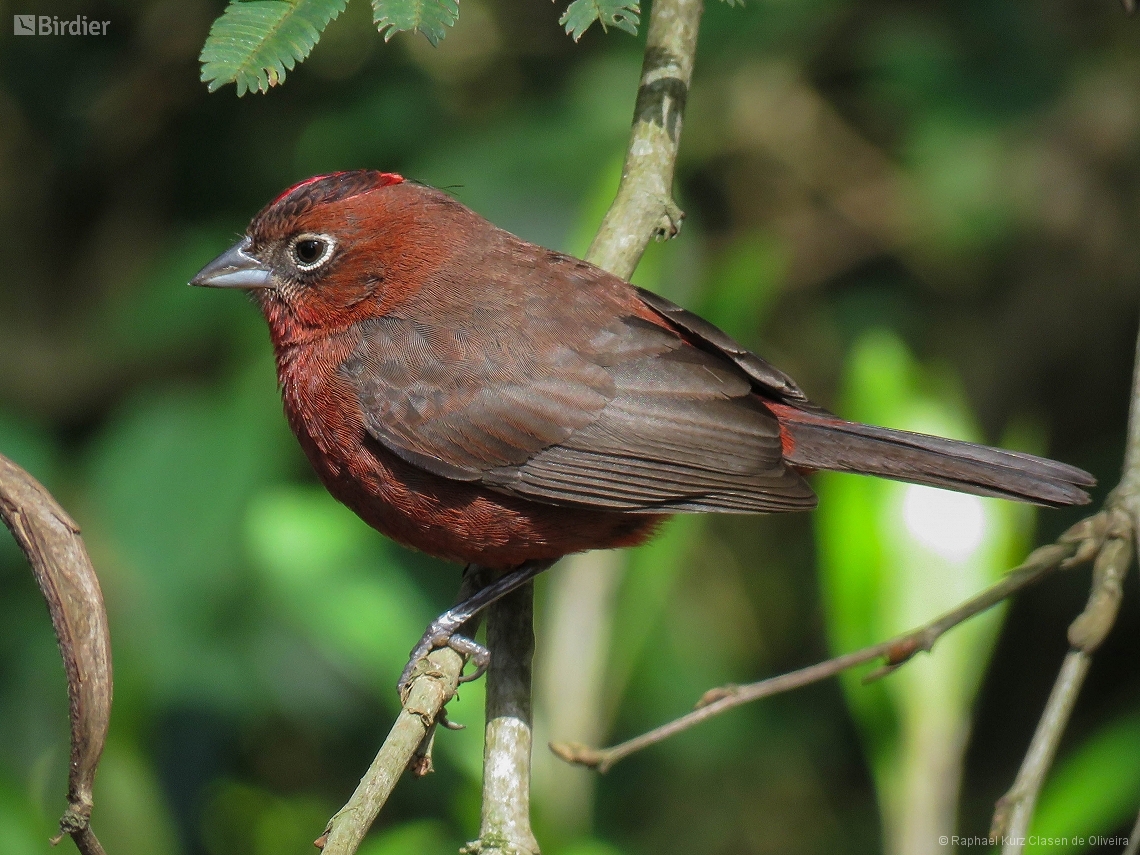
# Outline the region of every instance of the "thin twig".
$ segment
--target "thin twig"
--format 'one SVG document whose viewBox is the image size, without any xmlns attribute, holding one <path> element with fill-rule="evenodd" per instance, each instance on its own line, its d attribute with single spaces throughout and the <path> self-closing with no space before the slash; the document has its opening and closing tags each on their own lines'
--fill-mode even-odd
<svg viewBox="0 0 1140 855">
<path fill-rule="evenodd" d="M 1053 762 L 1057 747 L 1091 663 L 1091 657 L 1082 650 L 1071 650 L 1064 660 L 1016 779 L 1010 790 L 998 800 L 991 826 L 990 839 L 1005 839 L 1002 851 L 1004 855 L 1022 852 L 1024 841 L 1014 840 L 1013 835 L 1024 836 L 1028 829 L 1041 784 Z"/>
<path fill-rule="evenodd" d="M 487 611 L 487 645 L 492 657 L 487 676 L 487 687 L 482 816 L 479 839 L 460 850 L 467 855 L 538 855 L 539 847 L 530 825 L 530 779 L 532 736 L 532 662 L 534 647 L 533 620 L 533 583 L 528 583 L 490 606 Z"/>
<path fill-rule="evenodd" d="M 631 132 L 619 189 L 585 256 L 586 260 L 626 280 L 631 277 L 651 239 L 669 239 L 677 235 L 684 215 L 671 196 L 684 112 L 693 70 L 698 31 L 703 7 L 702 0 L 653 0 L 645 50 Z M 559 589 L 564 596 L 547 606 L 555 613 L 573 601 L 575 609 L 591 614 L 595 631 L 606 635 L 614 617 L 613 585 L 588 585 L 586 589 Z M 597 556 L 571 556 L 567 561 L 593 561 Z M 607 568 L 611 574 L 621 572 L 616 568 Z"/>
<path fill-rule="evenodd" d="M 1017 776 L 1009 791 L 998 800 L 991 826 L 990 837 L 1004 839 L 1003 855 L 1018 855 L 1022 852 L 1039 792 L 1052 765 L 1058 747 L 1091 663 L 1091 658 L 1115 623 L 1121 601 L 1123 579 L 1131 563 L 1133 551 L 1131 519 L 1118 505 L 1115 490 L 1106 502 L 1106 510 L 1101 513 L 1107 521 L 1106 535 L 1094 562 L 1093 581 L 1086 609 L 1071 623 L 1068 634 L 1072 648 L 1065 658 Z"/>
<path fill-rule="evenodd" d="M 1048 772 L 1088 670 L 1090 658 L 1114 625 L 1121 601 L 1123 579 L 1131 563 L 1136 533 L 1140 531 L 1140 336 L 1138 332 L 1123 470 L 1120 484 L 1108 495 L 1103 513 L 1107 521 L 1106 538 L 1095 561 L 1092 587 L 1086 608 L 1070 626 L 1068 635 L 1072 649 L 1066 657 L 1015 781 L 1008 792 L 998 800 L 991 826 L 991 837 L 1006 837 L 1002 855 L 1019 855 L 1031 821 L 1038 794 Z"/>
<path fill-rule="evenodd" d="M 104 855 L 104 850 L 89 826 L 93 803 L 92 790 L 96 770 L 106 741 L 111 707 L 112 683 L 110 640 L 106 611 L 98 582 L 77 525 L 42 485 L 6 457 L 0 455 L 0 515 L 29 560 L 50 612 L 66 670 L 70 705 L 71 749 L 68 783 L 68 805 L 60 823 L 61 834 L 71 835 L 81 855 Z"/>
<path fill-rule="evenodd" d="M 882 658 L 885 663 L 867 676 L 866 681 L 877 679 L 895 670 L 921 651 L 929 651 L 940 637 L 951 628 L 984 611 L 1054 571 L 1071 567 L 1088 560 L 1097 554 L 1106 536 L 1108 517 L 1099 513 L 1068 529 L 1055 543 L 1038 548 L 1020 565 L 991 587 L 928 624 L 892 639 L 792 672 L 744 686 L 729 686 L 707 692 L 695 710 L 673 721 L 621 744 L 600 750 L 581 745 L 556 743 L 551 745 L 552 750 L 566 761 L 592 767 L 603 773 L 624 758 L 738 706 L 827 679 L 845 670 Z"/>
<path fill-rule="evenodd" d="M 1131 397 L 1122 477 L 1120 483 L 1110 498 L 1131 517 L 1133 531 L 1140 532 L 1140 334 L 1138 334 L 1135 356 Z"/>
</svg>

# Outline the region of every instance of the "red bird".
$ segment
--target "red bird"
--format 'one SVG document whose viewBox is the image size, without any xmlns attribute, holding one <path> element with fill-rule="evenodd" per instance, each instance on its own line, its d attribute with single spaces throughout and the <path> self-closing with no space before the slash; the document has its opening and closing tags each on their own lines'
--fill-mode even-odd
<svg viewBox="0 0 1140 855">
<path fill-rule="evenodd" d="M 567 554 L 590 549 L 632 546 L 646 540 L 666 515 L 687 512 L 759 512 L 807 510 L 817 501 L 802 473 L 822 469 L 866 474 L 1045 505 L 1086 504 L 1094 478 L 1077 468 L 1026 454 L 844 421 L 811 402 L 792 379 L 699 317 L 586 262 L 539 247 L 495 227 L 449 196 L 391 173 L 353 171 L 311 178 L 285 191 L 253 219 L 243 240 L 200 271 L 191 284 L 250 289 L 268 321 L 288 421 L 327 490 L 383 534 L 434 556 L 509 572 L 433 624 L 413 655 L 450 643 L 470 653 L 474 646 L 452 633 L 476 611 Z"/>
</svg>

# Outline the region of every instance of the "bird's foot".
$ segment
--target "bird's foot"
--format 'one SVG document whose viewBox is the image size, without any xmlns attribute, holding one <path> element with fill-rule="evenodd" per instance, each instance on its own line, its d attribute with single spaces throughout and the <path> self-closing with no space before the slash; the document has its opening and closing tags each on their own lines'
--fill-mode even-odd
<svg viewBox="0 0 1140 855">
<path fill-rule="evenodd" d="M 468 675 L 461 675 L 458 682 L 467 682 L 477 679 L 485 673 L 490 663 L 490 651 L 472 639 L 456 633 L 462 621 L 457 621 L 449 611 L 431 624 L 411 652 L 410 657 L 399 679 L 398 688 L 401 698 L 405 697 L 408 688 L 413 678 L 418 675 L 420 665 L 433 650 L 449 647 L 475 665 L 475 671 Z"/>
<path fill-rule="evenodd" d="M 484 583 L 482 569 L 477 565 L 469 565 L 464 577 L 464 589 L 469 585 L 478 589 L 472 594 L 465 594 L 461 588 L 461 601 L 430 624 L 413 650 L 398 683 L 398 688 L 402 702 L 406 698 L 406 692 L 422 661 L 432 650 L 449 647 L 475 664 L 476 670 L 468 676 L 459 678 L 460 683 L 475 680 L 485 673 L 490 663 L 490 651 L 470 638 L 477 629 L 476 616 L 487 606 L 531 580 L 554 562 L 531 560 L 487 583 Z M 461 629 L 467 634 L 459 634 Z"/>
</svg>

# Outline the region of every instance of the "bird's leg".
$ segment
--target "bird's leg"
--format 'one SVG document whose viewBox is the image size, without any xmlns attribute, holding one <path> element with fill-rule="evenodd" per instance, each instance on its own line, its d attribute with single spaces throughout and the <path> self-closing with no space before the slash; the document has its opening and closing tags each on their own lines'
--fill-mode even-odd
<svg viewBox="0 0 1140 855">
<path fill-rule="evenodd" d="M 553 561 L 530 561 L 490 582 L 486 581 L 492 571 L 473 563 L 466 567 L 460 593 L 460 602 L 432 622 L 411 652 L 409 660 L 399 680 L 398 688 L 402 696 L 415 671 L 417 663 L 435 649 L 449 647 L 472 661 L 476 667 L 475 673 L 461 678 L 461 682 L 475 680 L 485 672 L 490 662 L 490 652 L 472 639 L 478 627 L 477 617 L 482 610 L 502 597 L 525 584 L 552 565 Z M 475 587 L 474 594 L 466 592 Z"/>
</svg>

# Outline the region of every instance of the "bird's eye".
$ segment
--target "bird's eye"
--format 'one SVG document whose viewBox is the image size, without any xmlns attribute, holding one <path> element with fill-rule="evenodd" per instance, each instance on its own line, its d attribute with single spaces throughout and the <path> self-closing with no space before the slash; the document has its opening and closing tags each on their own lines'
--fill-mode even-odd
<svg viewBox="0 0 1140 855">
<path fill-rule="evenodd" d="M 297 237 L 292 243 L 291 250 L 294 262 L 301 271 L 311 271 L 327 262 L 332 254 L 334 243 L 332 239 L 322 235 L 305 234 Z"/>
</svg>

